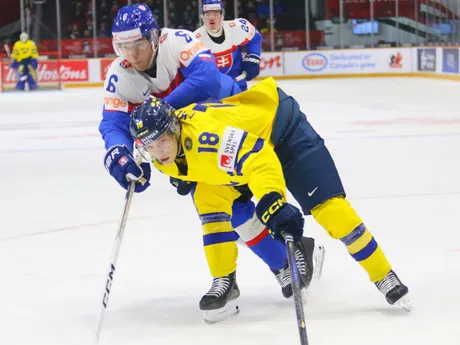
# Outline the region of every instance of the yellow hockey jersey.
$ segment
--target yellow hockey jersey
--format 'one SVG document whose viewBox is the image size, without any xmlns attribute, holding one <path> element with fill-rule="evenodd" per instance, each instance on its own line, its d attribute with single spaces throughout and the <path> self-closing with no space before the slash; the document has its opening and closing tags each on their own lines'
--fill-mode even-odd
<svg viewBox="0 0 460 345">
<path fill-rule="evenodd" d="M 268 192 L 277 192 L 286 198 L 286 187 L 281 164 L 274 150 L 274 146 L 270 139 L 279 100 L 276 83 L 273 78 L 268 78 L 242 93 L 216 102 L 201 102 L 178 110 L 177 114 L 182 123 L 181 142 L 185 157 L 176 160 L 175 164 L 164 165 L 157 161 L 154 162 L 155 167 L 167 175 L 188 181 L 198 182 L 194 191 L 194 203 L 202 222 L 203 240 L 204 248 L 211 275 L 215 277 L 224 276 L 235 271 L 238 252 L 231 223 L 233 201 L 241 195 L 233 186 L 248 184 L 255 197 L 259 200 Z"/>
<path fill-rule="evenodd" d="M 12 59 L 18 62 L 20 62 L 25 59 L 31 58 L 36 59 L 38 59 L 38 54 L 37 49 L 35 43 L 31 40 L 29 40 L 24 43 L 22 41 L 18 41 L 14 44 L 13 49 L 11 56 Z"/>
<path fill-rule="evenodd" d="M 203 182 L 210 185 L 231 186 L 248 184 L 255 197 L 260 200 L 265 194 L 274 191 L 286 196 L 286 187 L 280 162 L 274 151 L 270 138 L 278 104 L 277 85 L 273 78 L 268 78 L 245 92 L 222 100 L 218 102 L 206 102 L 195 104 L 182 108 L 176 112 L 182 124 L 181 142 L 185 155 L 185 163 L 178 160 L 173 165 L 162 165 L 158 160 L 154 163 L 157 169 L 168 175 L 187 181 Z"/>
</svg>

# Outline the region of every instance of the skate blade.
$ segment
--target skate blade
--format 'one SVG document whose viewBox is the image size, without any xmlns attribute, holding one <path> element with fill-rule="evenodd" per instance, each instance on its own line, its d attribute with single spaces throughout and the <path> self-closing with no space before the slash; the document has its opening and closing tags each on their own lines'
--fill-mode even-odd
<svg viewBox="0 0 460 345">
<path fill-rule="evenodd" d="M 220 322 L 231 316 L 236 315 L 239 313 L 239 307 L 236 301 L 233 300 L 233 301 L 226 302 L 228 303 L 222 308 L 213 310 L 206 310 L 204 313 L 204 319 L 205 323 L 210 324 Z"/>
<path fill-rule="evenodd" d="M 408 298 L 406 294 L 405 296 L 401 297 L 398 301 L 395 302 L 395 305 L 404 309 L 405 311 L 410 312 L 412 309 L 412 307 Z"/>
<path fill-rule="evenodd" d="M 315 246 L 313 254 L 313 258 L 314 270 L 313 274 L 316 279 L 320 279 L 322 274 L 323 267 L 325 256 L 325 248 L 324 246 L 319 244 L 315 244 Z"/>
</svg>

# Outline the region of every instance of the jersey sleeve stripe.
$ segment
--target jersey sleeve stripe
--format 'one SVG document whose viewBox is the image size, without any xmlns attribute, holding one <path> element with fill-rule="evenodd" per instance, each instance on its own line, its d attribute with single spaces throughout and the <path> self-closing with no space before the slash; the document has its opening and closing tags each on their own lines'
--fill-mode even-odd
<svg viewBox="0 0 460 345">
<path fill-rule="evenodd" d="M 180 71 L 178 71 L 175 77 L 170 83 L 167 89 L 163 91 L 155 93 L 151 93 L 156 97 L 161 98 L 163 98 L 167 96 L 172 93 L 172 91 L 178 87 L 184 80 L 184 79 Z"/>
<path fill-rule="evenodd" d="M 250 42 L 251 41 L 247 38 L 242 42 L 241 41 L 240 46 L 243 46 Z"/>
<path fill-rule="evenodd" d="M 200 60 L 207 61 L 213 61 L 212 57 L 209 55 L 200 54 L 199 56 Z"/>
<path fill-rule="evenodd" d="M 258 138 L 251 151 L 245 153 L 237 163 L 235 168 L 237 175 L 242 176 L 242 170 L 244 162 L 248 159 L 251 154 L 257 153 L 261 150 L 262 150 L 264 144 L 264 140 L 260 138 Z M 242 142 L 244 141 L 243 139 Z"/>
</svg>

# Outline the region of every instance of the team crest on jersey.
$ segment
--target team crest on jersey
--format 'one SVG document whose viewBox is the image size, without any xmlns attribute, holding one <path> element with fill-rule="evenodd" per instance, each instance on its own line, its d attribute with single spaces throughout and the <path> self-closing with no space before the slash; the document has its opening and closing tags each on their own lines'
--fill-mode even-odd
<svg viewBox="0 0 460 345">
<path fill-rule="evenodd" d="M 229 23 L 230 28 L 231 27 L 235 27 L 236 25 L 234 21 L 233 21 Z"/>
<path fill-rule="evenodd" d="M 231 68 L 233 64 L 233 54 L 231 53 L 223 55 L 222 55 L 215 58 L 217 66 L 221 73 L 227 74 Z"/>
<path fill-rule="evenodd" d="M 126 69 L 132 66 L 131 65 L 128 61 L 129 60 L 123 60 L 120 64 L 120 66 L 124 69 Z"/>
<path fill-rule="evenodd" d="M 168 33 L 163 34 L 160 38 L 160 44 L 164 42 L 166 40 Z"/>
<path fill-rule="evenodd" d="M 193 145 L 192 146 L 192 141 L 190 137 L 186 137 L 184 141 L 184 146 L 187 151 L 190 151 L 191 150 Z"/>
<path fill-rule="evenodd" d="M 201 37 L 201 35 L 202 34 L 198 33 L 195 35 L 197 39 Z"/>
</svg>

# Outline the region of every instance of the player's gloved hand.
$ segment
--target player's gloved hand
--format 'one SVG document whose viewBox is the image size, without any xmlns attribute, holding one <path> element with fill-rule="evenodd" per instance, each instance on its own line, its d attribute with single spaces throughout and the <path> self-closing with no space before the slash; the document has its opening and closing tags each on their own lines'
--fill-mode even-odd
<svg viewBox="0 0 460 345">
<path fill-rule="evenodd" d="M 251 53 L 253 54 L 247 54 L 243 59 L 243 70 L 247 72 L 246 79 L 247 81 L 251 80 L 258 76 L 260 72 L 260 58 L 258 55 Z"/>
<path fill-rule="evenodd" d="M 109 172 L 125 190 L 127 189 L 130 181 L 137 181 L 134 191 L 137 193 L 142 192 L 150 186 L 149 182 L 151 174 L 151 168 L 150 163 L 145 162 L 138 165 L 135 161 L 129 149 L 124 145 L 117 145 L 109 148 L 105 156 L 104 161 L 105 167 Z"/>
<path fill-rule="evenodd" d="M 296 242 L 301 238 L 303 233 L 304 219 L 302 214 L 298 208 L 286 202 L 282 196 L 276 192 L 270 192 L 262 197 L 256 207 L 256 214 L 261 222 L 268 227 L 269 232 L 272 237 L 283 242 L 284 242 L 283 234 L 291 234 Z"/>
<path fill-rule="evenodd" d="M 183 181 L 183 180 L 172 177 L 170 177 L 170 182 L 176 189 L 178 194 L 184 196 L 188 194 L 196 183 L 195 182 Z"/>
</svg>

